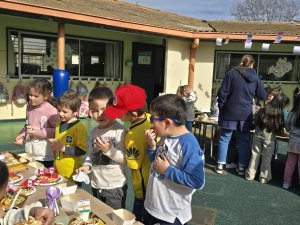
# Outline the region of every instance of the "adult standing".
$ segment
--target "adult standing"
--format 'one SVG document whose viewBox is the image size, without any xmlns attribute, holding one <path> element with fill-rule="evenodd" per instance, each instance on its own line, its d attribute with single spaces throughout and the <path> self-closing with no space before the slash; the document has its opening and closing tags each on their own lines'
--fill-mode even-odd
<svg viewBox="0 0 300 225">
<path fill-rule="evenodd" d="M 233 131 L 236 130 L 237 136 L 237 142 L 239 154 L 239 165 L 237 168 L 239 175 L 244 175 L 245 169 L 248 166 L 250 154 L 250 131 L 252 128 L 253 120 L 252 107 L 254 96 L 261 100 L 265 100 L 267 98 L 267 94 L 261 81 L 253 68 L 254 60 L 252 55 L 244 55 L 239 65 L 229 70 L 225 76 L 225 77 L 218 92 L 218 104 L 220 112 L 219 117 L 219 125 L 221 129 L 218 151 L 218 156 L 217 165 L 215 169 L 217 173 L 222 174 L 224 165 L 226 164 L 226 160 L 229 142 L 231 138 Z"/>
</svg>

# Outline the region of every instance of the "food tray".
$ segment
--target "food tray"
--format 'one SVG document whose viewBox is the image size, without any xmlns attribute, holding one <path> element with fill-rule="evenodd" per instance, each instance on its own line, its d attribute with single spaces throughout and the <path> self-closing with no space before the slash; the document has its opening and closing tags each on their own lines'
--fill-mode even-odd
<svg viewBox="0 0 300 225">
<path fill-rule="evenodd" d="M 14 153 L 9 152 L 9 154 L 11 154 L 15 159 L 19 161 L 20 158 L 24 159 L 24 162 L 20 162 L 15 164 L 10 164 L 9 165 L 8 160 L 6 157 L 5 161 L 7 164 L 7 166 L 9 170 L 9 172 L 13 172 L 18 171 L 26 170 L 28 167 L 29 160 L 22 157 Z"/>
</svg>

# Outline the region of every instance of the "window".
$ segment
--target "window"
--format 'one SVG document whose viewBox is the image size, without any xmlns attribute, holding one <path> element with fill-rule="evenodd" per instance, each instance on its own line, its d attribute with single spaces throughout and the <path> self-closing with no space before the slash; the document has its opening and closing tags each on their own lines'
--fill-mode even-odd
<svg viewBox="0 0 300 225">
<path fill-rule="evenodd" d="M 243 55 L 247 54 L 251 54 L 254 58 L 255 61 L 254 68 L 261 80 L 265 81 L 280 82 L 290 83 L 294 83 L 298 82 L 299 74 L 299 68 L 300 60 L 299 56 L 294 55 L 290 54 L 280 53 L 265 53 L 233 52 L 229 52 L 217 51 L 216 54 L 214 68 L 214 76 L 215 80 L 222 80 L 228 70 L 235 66 L 239 64 L 241 59 Z"/>
<path fill-rule="evenodd" d="M 91 77 L 117 79 L 122 79 L 122 62 L 123 46 L 122 42 L 84 39 L 80 38 L 66 37 L 65 46 L 65 70 L 69 71 L 70 76 L 81 77 Z M 57 39 L 56 35 L 28 32 L 9 29 L 8 32 L 8 49 L 7 53 L 8 65 L 8 74 L 13 77 L 20 77 L 26 75 L 52 75 L 54 69 L 57 69 Z"/>
</svg>

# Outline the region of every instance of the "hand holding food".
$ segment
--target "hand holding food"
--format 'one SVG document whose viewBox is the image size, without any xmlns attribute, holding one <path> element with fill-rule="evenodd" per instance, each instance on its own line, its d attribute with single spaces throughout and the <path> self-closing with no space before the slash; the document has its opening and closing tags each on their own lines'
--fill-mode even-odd
<svg viewBox="0 0 300 225">
<path fill-rule="evenodd" d="M 154 169 L 158 172 L 162 174 L 165 174 L 166 169 L 170 166 L 170 164 L 168 160 L 164 154 L 159 155 L 161 156 L 155 158 L 154 163 Z"/>
<path fill-rule="evenodd" d="M 51 139 L 50 141 L 52 150 L 55 152 L 57 151 L 64 152 L 65 152 L 65 148 L 64 144 L 60 141 L 55 139 Z"/>
<path fill-rule="evenodd" d="M 88 174 L 91 169 L 92 168 L 88 165 L 83 165 L 85 166 L 82 166 L 77 169 L 76 168 L 76 173 L 83 172 L 87 174 L 87 172 Z"/>
<path fill-rule="evenodd" d="M 55 217 L 54 211 L 51 210 L 47 208 L 37 207 L 33 207 L 30 211 L 30 215 L 35 218 L 35 220 L 43 222 L 40 224 L 46 225 L 50 225 L 54 223 Z"/>
<path fill-rule="evenodd" d="M 154 129 L 147 129 L 149 130 L 145 130 L 145 136 L 147 141 L 150 148 L 154 150 L 155 148 L 156 150 L 156 137 L 157 137 L 156 133 Z"/>
<path fill-rule="evenodd" d="M 95 143 L 98 149 L 102 151 L 104 153 L 108 152 L 111 149 L 112 145 L 112 141 L 103 137 L 97 137 L 96 139 L 96 143 Z"/>
</svg>

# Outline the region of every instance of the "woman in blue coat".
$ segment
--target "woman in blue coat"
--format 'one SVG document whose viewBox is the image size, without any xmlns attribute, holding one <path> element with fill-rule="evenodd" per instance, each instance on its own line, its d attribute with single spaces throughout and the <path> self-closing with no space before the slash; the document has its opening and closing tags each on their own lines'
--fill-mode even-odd
<svg viewBox="0 0 300 225">
<path fill-rule="evenodd" d="M 250 154 L 250 132 L 253 122 L 252 108 L 253 100 L 256 97 L 261 100 L 265 100 L 267 98 L 267 94 L 261 81 L 253 68 L 254 62 L 253 56 L 249 55 L 244 55 L 241 60 L 241 63 L 227 72 L 219 90 L 218 91 L 218 104 L 220 112 L 219 115 L 219 125 L 221 129 L 218 150 L 218 163 L 215 169 L 217 173 L 222 174 L 224 165 L 226 164 L 226 161 L 228 146 L 233 131 L 236 130 L 239 155 L 239 165 L 237 169 L 239 175 L 244 175 L 245 169 L 248 165 Z"/>
</svg>

